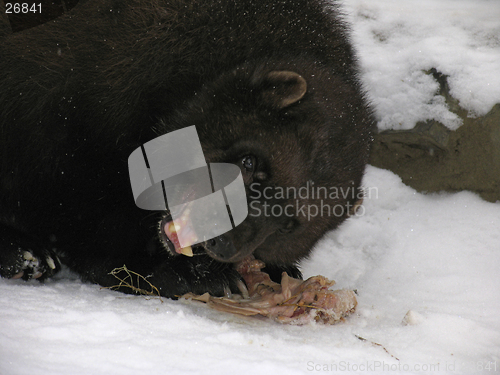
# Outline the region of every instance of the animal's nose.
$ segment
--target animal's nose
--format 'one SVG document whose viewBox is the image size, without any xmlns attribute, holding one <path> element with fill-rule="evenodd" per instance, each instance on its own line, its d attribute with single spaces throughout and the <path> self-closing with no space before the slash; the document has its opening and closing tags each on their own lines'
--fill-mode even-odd
<svg viewBox="0 0 500 375">
<path fill-rule="evenodd" d="M 208 253 L 213 257 L 219 260 L 224 261 L 228 261 L 237 254 L 237 250 L 230 239 L 226 235 L 222 235 L 211 239 L 205 242 L 205 248 Z"/>
</svg>

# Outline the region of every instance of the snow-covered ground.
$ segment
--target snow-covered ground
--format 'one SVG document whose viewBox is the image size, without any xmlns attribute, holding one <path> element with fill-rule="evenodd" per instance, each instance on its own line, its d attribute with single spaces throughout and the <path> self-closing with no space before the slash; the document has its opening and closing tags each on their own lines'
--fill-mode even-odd
<svg viewBox="0 0 500 375">
<path fill-rule="evenodd" d="M 371 188 L 363 209 L 339 230 L 326 236 L 303 269 L 306 276 L 322 274 L 337 280 L 339 288 L 356 288 L 359 295 L 357 313 L 338 325 L 284 326 L 270 321 L 235 316 L 210 310 L 203 305 L 128 296 L 83 283 L 69 274 L 42 285 L 36 281 L 27 283 L 13 280 L 0 280 L 0 374 L 183 374 L 187 373 L 220 374 L 292 374 L 329 372 L 333 370 L 388 370 L 397 373 L 403 370 L 452 371 L 469 374 L 496 367 L 500 372 L 500 204 L 487 203 L 471 193 L 422 195 L 401 183 L 400 179 L 389 171 L 368 167 L 364 186 Z M 412 325 L 403 325 L 402 320 L 410 309 L 413 313 Z"/>
<path fill-rule="evenodd" d="M 487 203 L 471 193 L 423 195 L 406 186 L 391 172 L 369 166 L 364 182 L 368 193 L 362 210 L 336 231 L 328 234 L 317 247 L 313 257 L 302 265 L 305 277 L 321 274 L 337 281 L 337 287 L 357 289 L 359 305 L 355 314 L 339 325 L 284 326 L 265 320 L 235 316 L 213 311 L 200 304 L 128 296 L 83 283 L 67 271 L 44 284 L 0 279 L 0 375 L 37 374 L 298 374 L 344 372 L 448 372 L 470 374 L 500 372 L 500 203 Z M 346 0 L 346 9 L 355 27 L 354 41 L 359 49 L 364 71 L 363 78 L 377 107 L 382 128 L 408 128 L 417 120 L 436 118 L 453 127 L 459 125 L 435 95 L 436 83 L 421 71 L 434 67 L 450 76 L 451 93 L 473 114 L 485 114 L 500 97 L 500 2 L 496 0 L 432 0 L 415 1 L 393 0 Z M 405 325 L 401 322 L 409 310 L 412 324 Z"/>
</svg>

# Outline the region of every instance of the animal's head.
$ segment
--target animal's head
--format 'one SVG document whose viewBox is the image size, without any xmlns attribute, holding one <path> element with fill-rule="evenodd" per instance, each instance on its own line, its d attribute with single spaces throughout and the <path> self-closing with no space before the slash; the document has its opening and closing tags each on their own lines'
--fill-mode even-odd
<svg viewBox="0 0 500 375">
<path fill-rule="evenodd" d="M 371 114 L 357 90 L 321 66 L 311 63 L 277 65 L 271 63 L 255 66 L 247 64 L 218 78 L 201 89 L 189 103 L 172 118 L 164 120 L 158 130 L 161 134 L 195 124 L 207 163 L 232 163 L 240 168 L 246 191 L 248 210 L 248 217 L 235 228 L 223 235 L 200 244 L 209 255 L 220 261 L 235 262 L 251 254 L 268 263 L 289 264 L 307 256 L 316 242 L 328 231 L 338 226 L 350 213 L 363 196 L 359 187 L 368 154 L 372 119 Z M 160 236 L 167 248 L 176 251 L 166 232 L 170 218 L 167 213 L 160 226 Z"/>
</svg>

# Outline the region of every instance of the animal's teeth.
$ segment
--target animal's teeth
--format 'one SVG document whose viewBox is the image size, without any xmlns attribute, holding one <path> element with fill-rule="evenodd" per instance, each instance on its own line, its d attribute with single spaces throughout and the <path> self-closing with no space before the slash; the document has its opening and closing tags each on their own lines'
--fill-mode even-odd
<svg viewBox="0 0 500 375">
<path fill-rule="evenodd" d="M 168 229 L 170 232 L 174 232 L 175 230 L 175 225 L 172 221 L 168 227 Z"/>
<path fill-rule="evenodd" d="M 181 228 L 181 226 L 177 224 L 174 224 L 174 229 L 175 227 L 176 232 L 179 232 Z"/>
<path fill-rule="evenodd" d="M 184 255 L 189 257 L 193 257 L 193 253 L 191 245 L 180 249 L 180 253 Z"/>
</svg>

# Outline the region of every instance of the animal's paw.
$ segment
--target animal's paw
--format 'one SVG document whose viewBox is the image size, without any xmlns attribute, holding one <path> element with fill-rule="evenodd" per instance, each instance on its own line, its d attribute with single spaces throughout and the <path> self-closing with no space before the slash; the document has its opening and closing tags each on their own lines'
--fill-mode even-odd
<svg viewBox="0 0 500 375">
<path fill-rule="evenodd" d="M 25 250 L 21 248 L 18 248 L 14 250 L 0 255 L 0 276 L 7 278 L 17 279 L 21 278 L 25 280 L 36 279 L 43 280 L 53 275 L 59 271 L 61 267 L 60 259 L 52 252 L 47 250 Z"/>
</svg>

